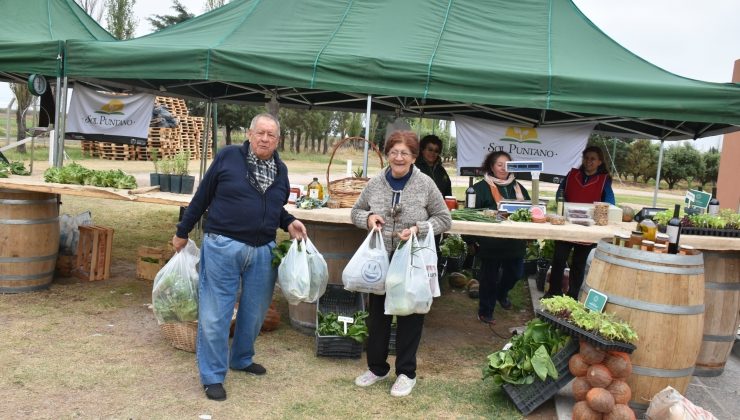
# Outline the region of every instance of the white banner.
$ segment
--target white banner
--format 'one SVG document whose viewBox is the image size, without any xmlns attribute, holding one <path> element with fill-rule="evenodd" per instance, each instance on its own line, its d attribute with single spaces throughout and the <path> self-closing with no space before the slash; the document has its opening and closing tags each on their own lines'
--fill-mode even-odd
<svg viewBox="0 0 740 420">
<path fill-rule="evenodd" d="M 510 154 L 513 161 L 543 161 L 543 173 L 555 175 L 566 175 L 571 168 L 580 167 L 583 150 L 586 146 L 589 136 L 595 126 L 594 123 L 553 127 L 540 127 L 536 128 L 505 124 L 457 115 L 455 119 L 457 139 L 457 155 L 458 175 L 461 168 L 479 168 L 488 154 L 493 151 L 504 151 Z"/>
<path fill-rule="evenodd" d="M 109 93 L 103 93 L 77 85 L 74 88 L 67 119 L 66 132 L 65 137 L 69 139 L 106 141 L 115 143 L 147 146 L 148 130 L 154 105 L 154 95 L 148 94 L 139 94 L 125 95 Z"/>
</svg>

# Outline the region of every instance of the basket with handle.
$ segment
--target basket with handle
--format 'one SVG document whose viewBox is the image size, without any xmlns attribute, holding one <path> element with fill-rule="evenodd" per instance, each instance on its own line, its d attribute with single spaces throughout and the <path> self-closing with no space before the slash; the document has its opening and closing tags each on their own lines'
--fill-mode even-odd
<svg viewBox="0 0 740 420">
<path fill-rule="evenodd" d="M 370 179 L 366 177 L 348 177 L 332 181 L 330 181 L 330 170 L 333 159 L 338 149 L 345 143 L 358 140 L 367 142 L 379 158 L 381 169 L 384 165 L 382 153 L 376 145 L 362 137 L 347 137 L 334 144 L 326 174 L 327 190 L 332 201 L 339 204 L 339 208 L 351 208 L 355 203 Z"/>
</svg>

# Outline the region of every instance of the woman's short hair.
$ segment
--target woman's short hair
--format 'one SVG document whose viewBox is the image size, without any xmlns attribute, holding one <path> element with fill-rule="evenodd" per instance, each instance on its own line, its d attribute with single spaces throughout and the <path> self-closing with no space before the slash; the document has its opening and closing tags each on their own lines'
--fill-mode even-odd
<svg viewBox="0 0 740 420">
<path fill-rule="evenodd" d="M 499 157 L 504 156 L 510 161 L 512 160 L 510 154 L 504 151 L 493 151 L 488 154 L 482 163 L 481 168 L 482 172 L 486 173 L 492 176 L 494 175 L 491 168 L 496 161 Z"/>
<path fill-rule="evenodd" d="M 388 137 L 385 142 L 384 148 L 384 152 L 387 156 L 393 146 L 399 143 L 404 143 L 410 151 L 414 157 L 418 156 L 419 152 L 419 143 L 417 135 L 412 131 L 393 131 Z"/>
<path fill-rule="evenodd" d="M 437 136 L 433 134 L 431 134 L 423 137 L 420 142 L 419 145 L 420 150 L 424 150 L 429 143 L 433 144 L 437 146 L 441 152 L 443 148 L 443 144 L 441 139 Z"/>
</svg>

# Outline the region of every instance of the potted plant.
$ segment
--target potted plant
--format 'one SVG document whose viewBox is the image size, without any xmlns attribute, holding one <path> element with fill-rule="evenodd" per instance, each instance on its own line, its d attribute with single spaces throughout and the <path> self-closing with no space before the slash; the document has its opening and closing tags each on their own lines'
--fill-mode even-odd
<svg viewBox="0 0 740 420">
<path fill-rule="evenodd" d="M 190 159 L 190 153 L 186 150 L 182 150 L 177 154 L 175 158 L 177 162 L 177 171 L 181 177 L 180 193 L 187 194 L 192 194 L 194 186 L 194 176 L 190 175 L 189 172 L 188 167 Z"/>
<path fill-rule="evenodd" d="M 170 178 L 170 192 L 175 193 L 181 193 L 181 188 L 182 179 L 181 170 L 182 172 L 181 165 L 182 165 L 180 152 L 179 152 L 172 157 L 171 158 L 171 162 L 172 168 Z"/>
<path fill-rule="evenodd" d="M 159 162 L 158 149 L 154 148 L 149 149 L 150 158 L 154 166 L 154 173 L 150 173 L 150 186 L 160 185 L 159 175 Z"/>
<path fill-rule="evenodd" d="M 167 157 L 163 157 L 160 162 L 160 168 L 161 172 L 159 177 L 160 185 L 160 191 L 165 192 L 171 192 L 171 176 L 173 165 L 171 158 Z"/>
</svg>

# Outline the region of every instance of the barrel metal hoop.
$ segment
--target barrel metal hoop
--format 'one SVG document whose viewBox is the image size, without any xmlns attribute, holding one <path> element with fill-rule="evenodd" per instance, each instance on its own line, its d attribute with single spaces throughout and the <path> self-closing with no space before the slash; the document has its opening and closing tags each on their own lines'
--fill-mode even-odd
<svg viewBox="0 0 740 420">
<path fill-rule="evenodd" d="M 736 338 L 735 335 L 712 335 L 704 334 L 703 337 L 703 341 L 718 342 L 734 342 Z"/>
<path fill-rule="evenodd" d="M 691 376 L 694 371 L 694 365 L 688 368 L 682 369 L 664 369 L 645 367 L 632 364 L 632 373 L 645 376 L 667 378 L 677 378 L 682 377 Z"/>
<path fill-rule="evenodd" d="M 25 263 L 46 261 L 53 260 L 57 260 L 57 253 L 51 255 L 28 257 L 0 257 L 0 263 Z"/>
<path fill-rule="evenodd" d="M 27 225 L 42 224 L 57 223 L 59 219 L 58 215 L 57 217 L 42 219 L 12 219 L 0 220 L 0 224 L 11 225 Z"/>
<path fill-rule="evenodd" d="M 596 253 L 596 259 L 615 265 L 644 271 L 671 274 L 676 274 L 695 275 L 704 273 L 704 266 L 687 266 L 683 267 L 661 266 L 632 261 L 625 260 L 601 253 Z M 643 261 L 650 261 L 647 258 Z"/>
<path fill-rule="evenodd" d="M 673 265 L 678 266 L 703 266 L 704 260 L 702 253 L 691 255 L 678 255 L 666 254 L 635 250 L 635 249 L 617 246 L 605 241 L 599 243 L 596 249 L 602 253 L 608 252 L 608 253 L 632 259 L 638 259 L 642 261 Z M 634 254 L 639 253 L 639 255 Z"/>
<path fill-rule="evenodd" d="M 693 315 L 705 313 L 705 304 L 697 305 L 685 306 L 651 303 L 637 300 L 617 295 L 606 293 L 602 291 L 601 293 L 605 293 L 608 297 L 607 302 L 612 303 L 617 305 L 634 309 L 643 310 L 650 312 L 683 315 Z M 593 288 L 584 281 L 582 289 L 587 293 Z"/>
<path fill-rule="evenodd" d="M 732 291 L 740 291 L 740 283 L 722 283 L 705 281 L 705 289 L 719 290 Z"/>
<path fill-rule="evenodd" d="M 26 275 L 6 275 L 0 276 L 0 280 L 9 281 L 18 281 L 38 279 L 53 275 L 54 271 L 52 268 L 52 270 L 44 273 L 37 273 Z"/>
<path fill-rule="evenodd" d="M 0 199 L 0 205 L 32 205 L 44 203 L 57 204 L 58 200 L 55 198 L 48 199 L 41 200 L 17 199 Z"/>
</svg>

